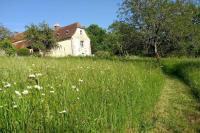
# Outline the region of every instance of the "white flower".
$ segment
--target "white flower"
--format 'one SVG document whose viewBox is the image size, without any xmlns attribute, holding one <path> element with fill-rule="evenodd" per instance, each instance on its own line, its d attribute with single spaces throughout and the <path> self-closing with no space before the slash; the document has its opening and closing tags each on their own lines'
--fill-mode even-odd
<svg viewBox="0 0 200 133">
<path fill-rule="evenodd" d="M 50 93 L 55 93 L 55 91 L 50 91 Z"/>
<path fill-rule="evenodd" d="M 81 98 L 77 97 L 77 101 L 78 100 Z"/>
<path fill-rule="evenodd" d="M 4 86 L 4 88 L 10 88 L 11 86 L 11 84 L 9 83 L 5 83 Z"/>
<path fill-rule="evenodd" d="M 45 93 L 40 94 L 43 96 L 45 96 Z"/>
<path fill-rule="evenodd" d="M 73 84 L 72 89 L 75 89 L 77 87 L 74 85 Z"/>
<path fill-rule="evenodd" d="M 32 86 L 27 86 L 27 89 L 32 89 Z"/>
<path fill-rule="evenodd" d="M 81 79 L 79 79 L 79 82 L 83 82 L 83 80 Z"/>
<path fill-rule="evenodd" d="M 67 113 L 67 112 L 68 111 L 64 110 L 58 113 L 62 114 Z"/>
<path fill-rule="evenodd" d="M 30 74 L 29 77 L 30 78 L 34 78 L 37 77 L 33 74 Z"/>
<path fill-rule="evenodd" d="M 28 90 L 24 90 L 22 93 L 23 95 L 27 95 L 29 93 Z"/>
<path fill-rule="evenodd" d="M 0 88 L 0 92 L 1 91 L 4 89 Z"/>
<path fill-rule="evenodd" d="M 36 76 L 39 77 L 43 75 L 41 73 L 37 73 Z"/>
<path fill-rule="evenodd" d="M 76 91 L 79 92 L 79 90 L 80 89 L 76 88 Z"/>
<path fill-rule="evenodd" d="M 21 96 L 21 93 L 19 91 L 15 91 L 16 95 Z"/>
<path fill-rule="evenodd" d="M 18 106 L 17 105 L 13 105 L 13 108 L 17 108 Z"/>
<path fill-rule="evenodd" d="M 38 85 L 34 85 L 34 88 L 40 90 L 41 90 L 43 89 L 44 88 Z"/>
</svg>

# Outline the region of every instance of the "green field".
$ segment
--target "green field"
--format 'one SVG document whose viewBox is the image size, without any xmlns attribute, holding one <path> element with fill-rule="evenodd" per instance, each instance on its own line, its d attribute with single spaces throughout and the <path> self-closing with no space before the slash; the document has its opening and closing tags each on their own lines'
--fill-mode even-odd
<svg viewBox="0 0 200 133">
<path fill-rule="evenodd" d="M 174 66 L 179 63 L 177 60 L 167 59 L 163 61 L 165 67 L 160 67 L 153 59 L 112 59 L 82 58 L 45 58 L 23 57 L 0 57 L 0 132 L 92 132 L 146 132 L 196 132 L 200 131 L 199 121 L 200 117 L 199 110 L 199 103 L 190 92 L 190 88 L 176 79 L 167 76 L 162 72 L 162 68 L 166 72 L 173 74 Z M 193 88 L 199 88 L 199 67 L 194 67 L 193 70 L 184 68 L 185 75 L 184 76 Z M 196 117 L 191 121 L 191 115 Z"/>
<path fill-rule="evenodd" d="M 121 132 L 139 130 L 146 130 L 151 122 L 147 116 L 154 108 L 164 84 L 164 78 L 160 68 L 151 62 L 123 62 L 115 60 L 113 61 L 94 59 L 74 58 L 53 59 L 49 58 L 45 59 L 39 58 L 9 58 L 4 57 L 0 58 L 1 66 L 0 64 L 1 81 L 0 86 L 1 90 L 0 95 L 0 132 L 32 132 L 34 131 L 41 132 Z"/>
<path fill-rule="evenodd" d="M 180 78 L 181 79 L 192 88 L 192 91 L 195 96 L 200 100 L 200 59 L 188 59 L 190 58 L 181 59 L 175 58 L 177 59 L 167 59 L 163 61 L 164 66 L 164 70 L 166 73 L 174 75 Z"/>
</svg>

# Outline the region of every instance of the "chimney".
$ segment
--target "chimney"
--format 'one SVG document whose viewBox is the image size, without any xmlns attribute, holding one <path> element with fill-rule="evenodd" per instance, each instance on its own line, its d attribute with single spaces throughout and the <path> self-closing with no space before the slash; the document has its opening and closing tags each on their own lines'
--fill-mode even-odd
<svg viewBox="0 0 200 133">
<path fill-rule="evenodd" d="M 55 25 L 54 23 L 54 30 L 57 30 L 61 27 L 60 24 L 56 23 Z"/>
</svg>

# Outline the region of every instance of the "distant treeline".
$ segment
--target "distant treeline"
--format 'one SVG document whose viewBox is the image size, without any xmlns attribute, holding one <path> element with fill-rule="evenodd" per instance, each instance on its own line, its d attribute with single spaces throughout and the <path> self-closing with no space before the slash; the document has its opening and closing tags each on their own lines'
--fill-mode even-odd
<svg viewBox="0 0 200 133">
<path fill-rule="evenodd" d="M 87 31 L 91 39 L 92 45 L 92 49 L 93 53 L 103 53 L 102 50 L 106 54 L 110 53 L 111 54 L 123 56 L 124 55 L 132 55 L 164 57 L 171 56 L 193 56 L 195 57 L 200 56 L 200 12 L 199 1 L 183 0 L 179 0 L 175 1 L 167 0 L 123 0 L 118 12 L 119 20 L 110 25 L 110 26 L 106 31 L 97 25 L 92 25 L 87 28 Z"/>
</svg>

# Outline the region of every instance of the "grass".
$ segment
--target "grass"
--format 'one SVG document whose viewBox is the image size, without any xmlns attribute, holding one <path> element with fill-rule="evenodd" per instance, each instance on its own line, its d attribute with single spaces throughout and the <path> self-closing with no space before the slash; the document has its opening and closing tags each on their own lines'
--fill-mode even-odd
<svg viewBox="0 0 200 133">
<path fill-rule="evenodd" d="M 59 59 L 49 58 L 18 57 L 12 58 L 4 57 L 0 57 L 0 89 L 0 132 L 129 132 L 146 131 L 153 125 L 148 116 L 154 109 L 154 107 L 158 100 L 164 85 L 164 76 L 159 68 L 151 61 L 143 62 L 135 61 L 124 62 L 117 60 L 111 60 L 79 58 L 63 58 Z"/>
<path fill-rule="evenodd" d="M 164 71 L 167 73 L 178 76 L 180 78 L 187 84 L 188 84 L 192 89 L 193 94 L 200 100 L 200 59 L 189 59 L 185 58 L 187 59 L 168 59 L 163 61 L 164 67 Z"/>
</svg>

